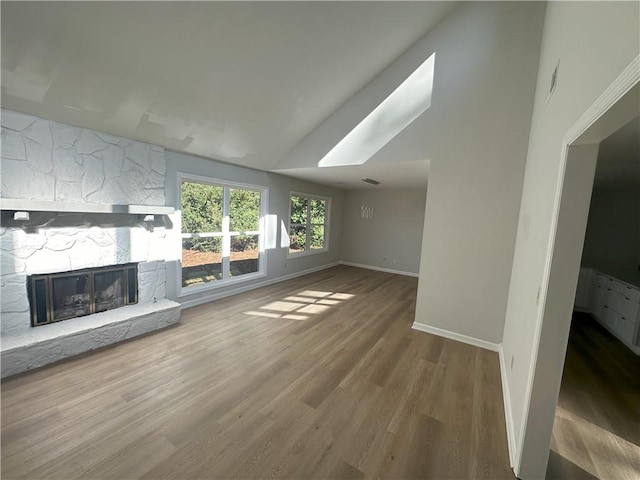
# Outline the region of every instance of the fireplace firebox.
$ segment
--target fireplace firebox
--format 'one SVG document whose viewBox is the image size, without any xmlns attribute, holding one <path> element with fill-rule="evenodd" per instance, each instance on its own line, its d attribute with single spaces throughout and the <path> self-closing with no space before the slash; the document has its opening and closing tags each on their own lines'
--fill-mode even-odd
<svg viewBox="0 0 640 480">
<path fill-rule="evenodd" d="M 138 264 L 125 264 L 112 266 L 86 269 L 60 273 L 29 275 L 27 285 L 31 311 L 31 323 L 33 327 L 117 308 L 126 305 L 138 303 Z"/>
</svg>

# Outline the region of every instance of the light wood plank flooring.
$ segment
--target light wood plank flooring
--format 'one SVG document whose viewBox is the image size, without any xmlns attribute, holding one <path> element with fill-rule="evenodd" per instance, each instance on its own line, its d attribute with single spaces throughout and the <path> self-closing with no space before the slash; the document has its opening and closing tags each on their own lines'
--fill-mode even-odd
<svg viewBox="0 0 640 480">
<path fill-rule="evenodd" d="M 575 313 L 571 328 L 561 387 L 554 425 L 552 443 L 547 475 L 548 479 L 640 479 L 640 357 L 636 356 L 587 314 Z"/>
<path fill-rule="evenodd" d="M 2 478 L 141 478 L 152 479 L 239 478 L 463 478 L 514 479 L 509 467 L 498 360 L 498 354 L 412 330 L 417 279 L 341 266 L 183 311 L 181 323 L 175 327 L 5 381 L 2 385 Z"/>
</svg>

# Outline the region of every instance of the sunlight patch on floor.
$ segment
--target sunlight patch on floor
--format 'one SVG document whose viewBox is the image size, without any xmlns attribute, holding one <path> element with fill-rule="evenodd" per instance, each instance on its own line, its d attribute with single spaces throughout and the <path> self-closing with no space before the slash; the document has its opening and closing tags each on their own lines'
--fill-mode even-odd
<svg viewBox="0 0 640 480">
<path fill-rule="evenodd" d="M 297 296 L 290 296 L 285 298 L 286 301 L 299 302 L 313 303 L 318 300 L 315 298 L 313 298 Z"/>
<path fill-rule="evenodd" d="M 311 290 L 304 290 L 293 295 L 289 295 L 281 300 L 271 302 L 262 306 L 255 310 L 243 312 L 246 315 L 268 318 L 294 320 L 309 320 L 310 316 L 325 312 L 332 307 L 337 306 L 354 297 L 356 295 L 345 293 L 341 293 Z"/>
<path fill-rule="evenodd" d="M 316 314 L 321 313 L 325 311 L 330 308 L 329 306 L 314 304 L 310 304 L 298 310 L 298 312 Z"/>
<path fill-rule="evenodd" d="M 339 300 L 334 300 L 322 299 L 317 301 L 317 304 L 328 305 L 337 305 L 341 303 Z"/>
<path fill-rule="evenodd" d="M 333 299 L 340 300 L 347 300 L 352 298 L 356 295 L 344 293 L 335 293 L 331 295 L 327 298 Z"/>
<path fill-rule="evenodd" d="M 640 458 L 640 447 L 594 423 L 590 422 L 579 416 L 561 407 L 557 407 L 556 416 L 571 423 L 576 430 L 580 431 L 581 436 L 584 440 L 586 448 L 591 455 L 596 455 L 600 457 L 598 463 L 607 467 L 602 471 L 596 471 L 590 458 L 585 459 L 575 448 L 558 448 L 556 444 L 552 449 L 556 453 L 585 471 L 599 478 L 640 478 L 640 463 L 636 465 L 629 464 L 624 461 L 625 455 L 616 455 L 616 451 L 624 451 L 633 452 L 636 458 Z"/>
<path fill-rule="evenodd" d="M 306 291 L 299 292 L 298 295 L 310 297 L 322 298 L 327 296 L 332 295 L 332 292 L 327 292 L 311 290 L 304 290 Z"/>
<path fill-rule="evenodd" d="M 294 311 L 301 307 L 302 307 L 308 304 L 290 302 L 276 301 L 260 307 L 261 309 L 278 311 L 285 312 L 289 312 Z"/>
</svg>

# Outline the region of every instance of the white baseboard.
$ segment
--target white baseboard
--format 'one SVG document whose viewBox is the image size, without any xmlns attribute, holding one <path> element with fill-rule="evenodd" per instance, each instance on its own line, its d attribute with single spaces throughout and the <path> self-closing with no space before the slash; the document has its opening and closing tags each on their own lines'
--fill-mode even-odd
<svg viewBox="0 0 640 480">
<path fill-rule="evenodd" d="M 453 340 L 479 347 L 491 351 L 498 352 L 500 348 L 499 344 L 494 343 L 457 333 L 431 326 L 416 322 L 413 322 L 412 328 L 416 330 L 432 334 Z"/>
<path fill-rule="evenodd" d="M 340 265 L 340 262 L 335 262 L 323 265 L 309 269 L 253 283 L 222 291 L 215 291 L 196 298 L 183 300 L 179 298 L 176 301 L 180 304 L 182 309 L 186 309 L 223 298 L 285 281 L 329 268 Z"/>
<path fill-rule="evenodd" d="M 516 448 L 514 427 L 511 404 L 510 400 L 508 379 L 507 374 L 507 368 L 502 345 L 501 343 L 498 351 L 499 355 L 499 359 L 503 398 L 508 448 L 510 467 L 513 469 L 515 465 Z"/>
<path fill-rule="evenodd" d="M 380 267 L 350 262 L 344 261 L 339 261 L 340 264 L 354 267 L 359 268 L 378 271 L 395 274 L 414 277 L 419 277 L 419 274 L 417 273 L 403 271 Z"/>
</svg>

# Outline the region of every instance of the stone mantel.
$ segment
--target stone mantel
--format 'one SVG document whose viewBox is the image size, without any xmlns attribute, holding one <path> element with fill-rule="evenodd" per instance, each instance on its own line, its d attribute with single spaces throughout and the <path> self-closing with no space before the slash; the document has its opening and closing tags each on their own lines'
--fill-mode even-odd
<svg viewBox="0 0 640 480">
<path fill-rule="evenodd" d="M 45 212 L 59 212 L 90 213 L 94 214 L 105 213 L 121 214 L 164 215 L 174 214 L 175 208 L 166 206 L 144 205 L 116 204 L 94 203 L 64 202 L 18 199 L 0 198 L 0 210 L 7 211 L 25 211 L 30 212 L 34 211 Z"/>
</svg>

